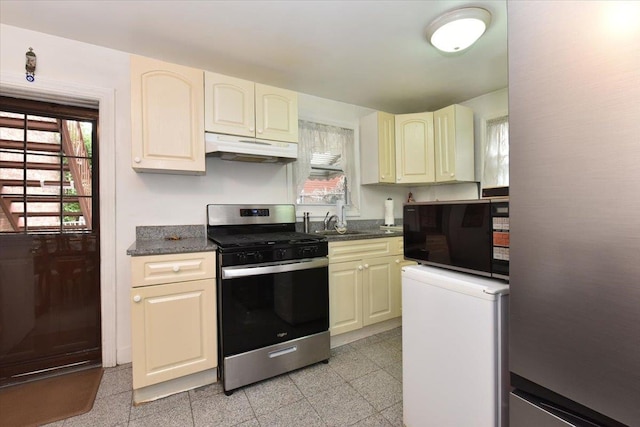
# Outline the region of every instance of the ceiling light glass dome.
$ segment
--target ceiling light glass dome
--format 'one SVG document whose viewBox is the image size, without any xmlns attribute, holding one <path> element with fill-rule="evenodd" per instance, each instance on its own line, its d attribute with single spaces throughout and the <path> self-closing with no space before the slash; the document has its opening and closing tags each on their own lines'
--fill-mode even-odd
<svg viewBox="0 0 640 427">
<path fill-rule="evenodd" d="M 473 44 L 483 35 L 491 20 L 491 15 L 487 10 L 480 8 L 464 8 L 449 12 L 439 17 L 431 23 L 427 29 L 427 38 L 433 46 L 446 53 L 459 52 L 469 47 Z"/>
</svg>

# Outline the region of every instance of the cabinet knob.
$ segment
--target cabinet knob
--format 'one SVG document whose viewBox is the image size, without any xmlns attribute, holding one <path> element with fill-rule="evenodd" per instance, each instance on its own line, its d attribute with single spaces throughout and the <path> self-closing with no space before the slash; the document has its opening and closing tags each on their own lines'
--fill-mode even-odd
<svg viewBox="0 0 640 427">
<path fill-rule="evenodd" d="M 455 173 L 451 173 L 450 176 L 453 177 L 455 176 Z"/>
<path fill-rule="evenodd" d="M 364 266 L 365 269 L 368 269 L 369 267 L 368 263 L 367 265 L 366 263 Z"/>
<path fill-rule="evenodd" d="M 180 270 L 180 266 L 176 265 L 174 265 L 172 269 L 175 272 L 179 272 Z"/>
<path fill-rule="evenodd" d="M 262 134 L 263 132 L 263 130 L 262 129 L 258 129 L 257 132 L 257 133 Z"/>
<path fill-rule="evenodd" d="M 135 157 L 134 160 L 135 163 L 139 163 L 141 162 L 141 158 L 139 157 Z"/>
<path fill-rule="evenodd" d="M 140 295 L 136 295 L 133 297 L 133 301 L 137 303 L 139 303 L 142 299 Z"/>
<path fill-rule="evenodd" d="M 401 260 L 397 259 L 396 258 L 395 263 L 399 264 L 401 262 L 399 261 Z"/>
<path fill-rule="evenodd" d="M 363 270 L 363 266 L 361 265 L 359 265 L 358 268 L 358 270 Z"/>
<path fill-rule="evenodd" d="M 255 128 L 253 127 L 249 127 L 249 130 L 252 132 L 256 131 L 255 130 Z"/>
<path fill-rule="evenodd" d="M 383 175 L 381 175 L 381 179 L 384 179 L 386 177 Z"/>
</svg>

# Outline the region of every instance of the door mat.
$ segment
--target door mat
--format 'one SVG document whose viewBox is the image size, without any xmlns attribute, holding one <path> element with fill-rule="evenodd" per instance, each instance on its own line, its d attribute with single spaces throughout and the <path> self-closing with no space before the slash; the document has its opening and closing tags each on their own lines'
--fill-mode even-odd
<svg viewBox="0 0 640 427">
<path fill-rule="evenodd" d="M 95 368 L 44 379 L 0 389 L 0 425 L 4 427 L 17 427 L 36 426 L 79 415 L 90 411 L 93 405 L 103 373 L 103 368 Z"/>
</svg>

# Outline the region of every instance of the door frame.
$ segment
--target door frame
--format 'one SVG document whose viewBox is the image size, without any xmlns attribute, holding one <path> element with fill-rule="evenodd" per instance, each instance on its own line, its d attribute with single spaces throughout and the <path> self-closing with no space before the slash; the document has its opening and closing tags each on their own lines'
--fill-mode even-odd
<svg viewBox="0 0 640 427">
<path fill-rule="evenodd" d="M 100 217 L 100 284 L 101 306 L 102 359 L 103 367 L 117 366 L 116 327 L 116 253 L 115 200 L 115 88 L 106 88 L 53 80 L 38 76 L 37 85 L 27 82 L 22 74 L 3 72 L 0 76 L 0 91 L 3 95 L 26 98 L 49 102 L 70 102 L 76 105 L 94 107 L 98 105 L 99 114 L 98 129 L 100 167 L 99 171 Z"/>
</svg>

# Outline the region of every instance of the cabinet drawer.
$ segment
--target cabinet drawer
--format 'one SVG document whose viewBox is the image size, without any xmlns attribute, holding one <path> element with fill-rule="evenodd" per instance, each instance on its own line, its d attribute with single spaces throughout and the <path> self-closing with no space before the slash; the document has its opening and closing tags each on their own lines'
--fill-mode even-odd
<svg viewBox="0 0 640 427">
<path fill-rule="evenodd" d="M 132 286 L 134 287 L 188 281 L 215 277 L 215 252 L 197 252 L 194 253 L 144 256 L 131 258 L 132 262 Z"/>
<path fill-rule="evenodd" d="M 368 239 L 337 242 L 329 242 L 329 259 L 330 263 L 358 260 L 367 257 L 385 256 L 393 254 L 392 249 L 392 238 L 381 238 L 379 239 Z"/>
</svg>

